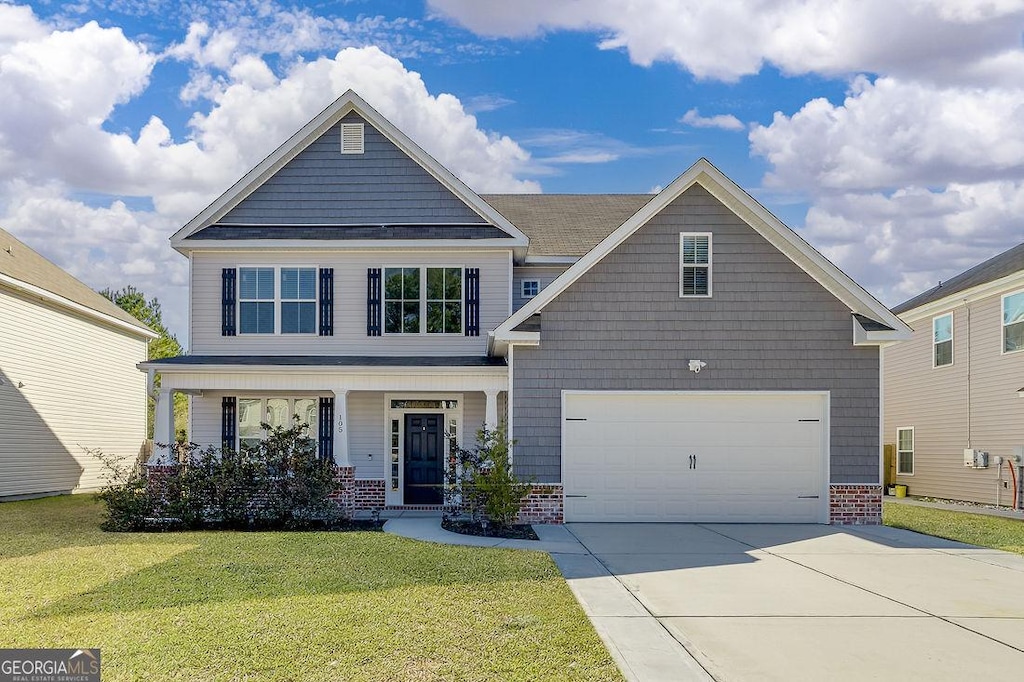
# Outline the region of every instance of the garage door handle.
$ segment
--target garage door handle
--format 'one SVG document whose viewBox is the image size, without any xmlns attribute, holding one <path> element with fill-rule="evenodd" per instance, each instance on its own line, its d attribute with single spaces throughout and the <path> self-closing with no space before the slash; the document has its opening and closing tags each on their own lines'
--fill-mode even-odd
<svg viewBox="0 0 1024 682">
<path fill-rule="evenodd" d="M 818 495 L 801 495 L 803 496 L 798 496 L 798 499 L 818 499 L 821 497 Z"/>
<path fill-rule="evenodd" d="M 566 498 L 586 498 L 587 496 L 588 495 L 571 494 L 567 494 L 563 496 Z"/>
</svg>

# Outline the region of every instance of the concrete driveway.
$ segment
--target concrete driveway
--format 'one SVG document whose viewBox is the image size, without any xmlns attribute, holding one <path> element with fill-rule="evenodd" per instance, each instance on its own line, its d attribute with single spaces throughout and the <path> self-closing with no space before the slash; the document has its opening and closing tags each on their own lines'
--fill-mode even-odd
<svg viewBox="0 0 1024 682">
<path fill-rule="evenodd" d="M 553 556 L 627 677 L 636 680 L 942 680 L 1017 679 L 1024 674 L 1024 557 L 884 527 L 850 529 L 826 526 L 673 524 L 567 524 L 567 528 L 592 554 Z"/>
</svg>

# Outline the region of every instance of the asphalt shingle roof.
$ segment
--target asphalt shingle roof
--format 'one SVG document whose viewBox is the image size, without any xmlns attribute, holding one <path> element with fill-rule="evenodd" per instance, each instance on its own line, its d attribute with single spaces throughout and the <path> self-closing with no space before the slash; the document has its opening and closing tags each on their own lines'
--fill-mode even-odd
<svg viewBox="0 0 1024 682">
<path fill-rule="evenodd" d="M 94 290 L 39 254 L 8 232 L 0 228 L 0 273 L 24 283 L 34 286 L 100 313 L 104 314 L 142 329 L 148 329 L 145 325 Z"/>
<path fill-rule="evenodd" d="M 899 314 L 960 292 L 1024 270 L 1024 242 L 949 279 L 930 289 L 892 308 L 893 312 Z"/>
<path fill-rule="evenodd" d="M 482 198 L 530 238 L 529 256 L 583 256 L 655 196 L 650 194 L 594 194 L 590 195 L 548 194 L 483 194 Z"/>
</svg>

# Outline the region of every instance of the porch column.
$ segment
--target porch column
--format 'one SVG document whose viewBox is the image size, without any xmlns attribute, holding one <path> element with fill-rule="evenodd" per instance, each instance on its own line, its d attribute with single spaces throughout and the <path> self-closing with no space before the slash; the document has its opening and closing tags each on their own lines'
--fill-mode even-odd
<svg viewBox="0 0 1024 682">
<path fill-rule="evenodd" d="M 485 426 L 488 431 L 492 431 L 498 427 L 498 410 L 497 399 L 499 390 L 485 390 L 486 399 L 485 420 Z"/>
<path fill-rule="evenodd" d="M 351 466 L 349 455 L 349 449 L 347 415 L 347 399 L 348 389 L 334 389 L 334 411 L 335 421 L 333 437 L 333 455 L 335 466 Z"/>
<path fill-rule="evenodd" d="M 154 416 L 153 450 L 148 465 L 170 464 L 174 459 L 170 447 L 174 441 L 174 390 L 167 388 L 160 388 L 156 394 Z"/>
</svg>

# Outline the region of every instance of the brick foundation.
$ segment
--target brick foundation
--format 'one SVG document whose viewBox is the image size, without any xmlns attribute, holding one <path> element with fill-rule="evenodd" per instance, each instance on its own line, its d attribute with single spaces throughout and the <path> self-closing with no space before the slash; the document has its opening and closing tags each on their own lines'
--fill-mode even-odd
<svg viewBox="0 0 1024 682">
<path fill-rule="evenodd" d="M 359 510 L 385 509 L 385 480 L 381 479 L 354 479 L 354 509 Z"/>
<path fill-rule="evenodd" d="M 345 515 L 351 517 L 354 511 L 356 482 L 355 481 L 355 467 L 351 466 L 343 467 L 338 465 L 335 469 L 335 476 L 336 486 L 334 491 L 329 496 L 330 499 L 334 500 Z"/>
<path fill-rule="evenodd" d="M 562 484 L 535 484 L 531 492 L 522 499 L 524 503 L 517 520 L 519 523 L 542 524 L 562 524 L 564 520 L 563 489 Z"/>
<path fill-rule="evenodd" d="M 837 525 L 880 525 L 882 516 L 882 486 L 870 484 L 832 484 L 830 488 L 830 524 Z"/>
</svg>

